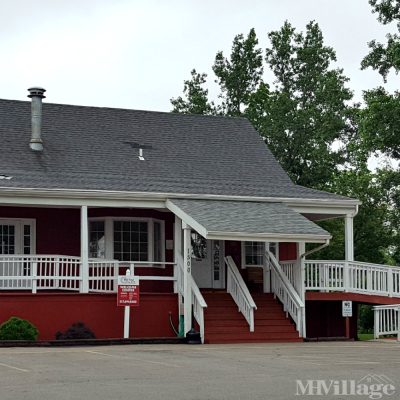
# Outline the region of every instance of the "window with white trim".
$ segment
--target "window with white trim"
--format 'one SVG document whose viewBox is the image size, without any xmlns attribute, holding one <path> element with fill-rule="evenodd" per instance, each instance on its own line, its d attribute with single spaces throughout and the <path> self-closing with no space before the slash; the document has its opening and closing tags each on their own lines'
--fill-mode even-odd
<svg viewBox="0 0 400 400">
<path fill-rule="evenodd" d="M 29 219 L 5 219 L 0 218 L 0 254 L 10 254 L 8 255 L 17 254 L 23 254 L 27 255 L 36 253 L 35 220 Z"/>
<path fill-rule="evenodd" d="M 90 257 L 97 258 L 115 259 L 120 261 L 161 262 L 165 261 L 165 221 L 149 218 L 128 218 L 105 217 L 101 218 L 89 218 L 89 239 Z"/>
<path fill-rule="evenodd" d="M 279 260 L 278 253 L 278 242 L 242 242 L 242 268 L 245 268 L 249 266 L 253 266 L 262 267 L 264 263 L 265 247 L 267 243 L 269 249 L 274 256 Z"/>
</svg>

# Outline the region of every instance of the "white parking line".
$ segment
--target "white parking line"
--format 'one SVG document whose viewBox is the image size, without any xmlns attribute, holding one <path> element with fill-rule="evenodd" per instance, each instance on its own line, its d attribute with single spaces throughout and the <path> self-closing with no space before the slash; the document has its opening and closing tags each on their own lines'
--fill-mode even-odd
<svg viewBox="0 0 400 400">
<path fill-rule="evenodd" d="M 29 370 L 22 369 L 20 368 L 9 365 L 8 364 L 0 363 L 0 365 L 6 367 L 17 370 L 23 372 L 29 372 Z"/>
<path fill-rule="evenodd" d="M 182 367 L 180 366 L 167 363 L 160 362 L 148 360 L 140 359 L 139 359 L 135 357 L 133 359 L 136 361 L 146 362 L 150 363 L 159 364 L 172 367 L 178 368 Z M 121 356 L 104 353 L 95 351 L 86 350 L 86 352 L 96 354 L 102 355 L 119 358 L 129 359 L 130 357 L 125 356 Z M 138 365 L 136 364 L 130 364 L 136 366 Z"/>
</svg>

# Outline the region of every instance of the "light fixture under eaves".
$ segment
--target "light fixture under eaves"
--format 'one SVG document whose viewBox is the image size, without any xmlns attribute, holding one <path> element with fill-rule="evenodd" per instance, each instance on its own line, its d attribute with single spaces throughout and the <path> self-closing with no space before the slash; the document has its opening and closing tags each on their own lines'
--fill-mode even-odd
<svg viewBox="0 0 400 400">
<path fill-rule="evenodd" d="M 143 149 L 139 149 L 139 160 L 140 160 L 144 161 L 145 159 L 143 156 Z"/>
</svg>

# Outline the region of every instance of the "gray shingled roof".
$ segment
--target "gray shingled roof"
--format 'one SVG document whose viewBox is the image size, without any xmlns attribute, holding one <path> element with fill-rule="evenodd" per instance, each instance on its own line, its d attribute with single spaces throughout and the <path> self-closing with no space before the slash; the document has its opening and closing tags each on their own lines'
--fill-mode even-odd
<svg viewBox="0 0 400 400">
<path fill-rule="evenodd" d="M 235 196 L 280 197 L 290 198 L 348 200 L 344 197 L 294 185 L 280 166 L 252 126 L 246 119 L 164 113 L 132 110 L 75 106 L 43 103 L 43 152 L 35 152 L 29 149 L 31 118 L 30 102 L 0 100 L 0 174 L 13 176 L 10 180 L 0 180 L 0 187 L 20 188 L 105 190 L 189 194 L 205 194 Z M 144 150 L 145 162 L 138 159 L 139 150 L 132 147 L 130 142 L 153 147 Z"/>
<path fill-rule="evenodd" d="M 323 239 L 332 237 L 328 232 L 282 203 L 274 203 L 239 201 L 207 200 L 177 199 L 170 199 L 167 203 L 167 207 L 183 219 L 190 225 L 189 217 L 193 219 L 205 229 L 201 232 L 206 238 L 216 232 L 233 233 L 240 233 L 244 235 L 257 237 L 257 235 L 273 234 L 279 237 L 279 235 L 288 235 L 293 236 L 300 235 L 306 237 L 314 236 Z M 176 207 L 179 208 L 178 214 Z"/>
</svg>

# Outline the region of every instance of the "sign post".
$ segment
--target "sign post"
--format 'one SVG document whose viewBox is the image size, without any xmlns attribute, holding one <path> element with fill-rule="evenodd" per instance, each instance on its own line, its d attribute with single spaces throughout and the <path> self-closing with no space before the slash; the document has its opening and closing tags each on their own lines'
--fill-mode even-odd
<svg viewBox="0 0 400 400">
<path fill-rule="evenodd" d="M 342 301 L 342 316 L 345 317 L 346 331 L 346 337 L 350 339 L 350 317 L 352 317 L 352 301 Z"/>
<path fill-rule="evenodd" d="M 130 270 L 127 271 L 125 276 L 118 276 L 117 306 L 125 306 L 124 321 L 124 338 L 129 338 L 130 309 L 131 306 L 139 306 L 139 276 L 130 276 Z"/>
</svg>

